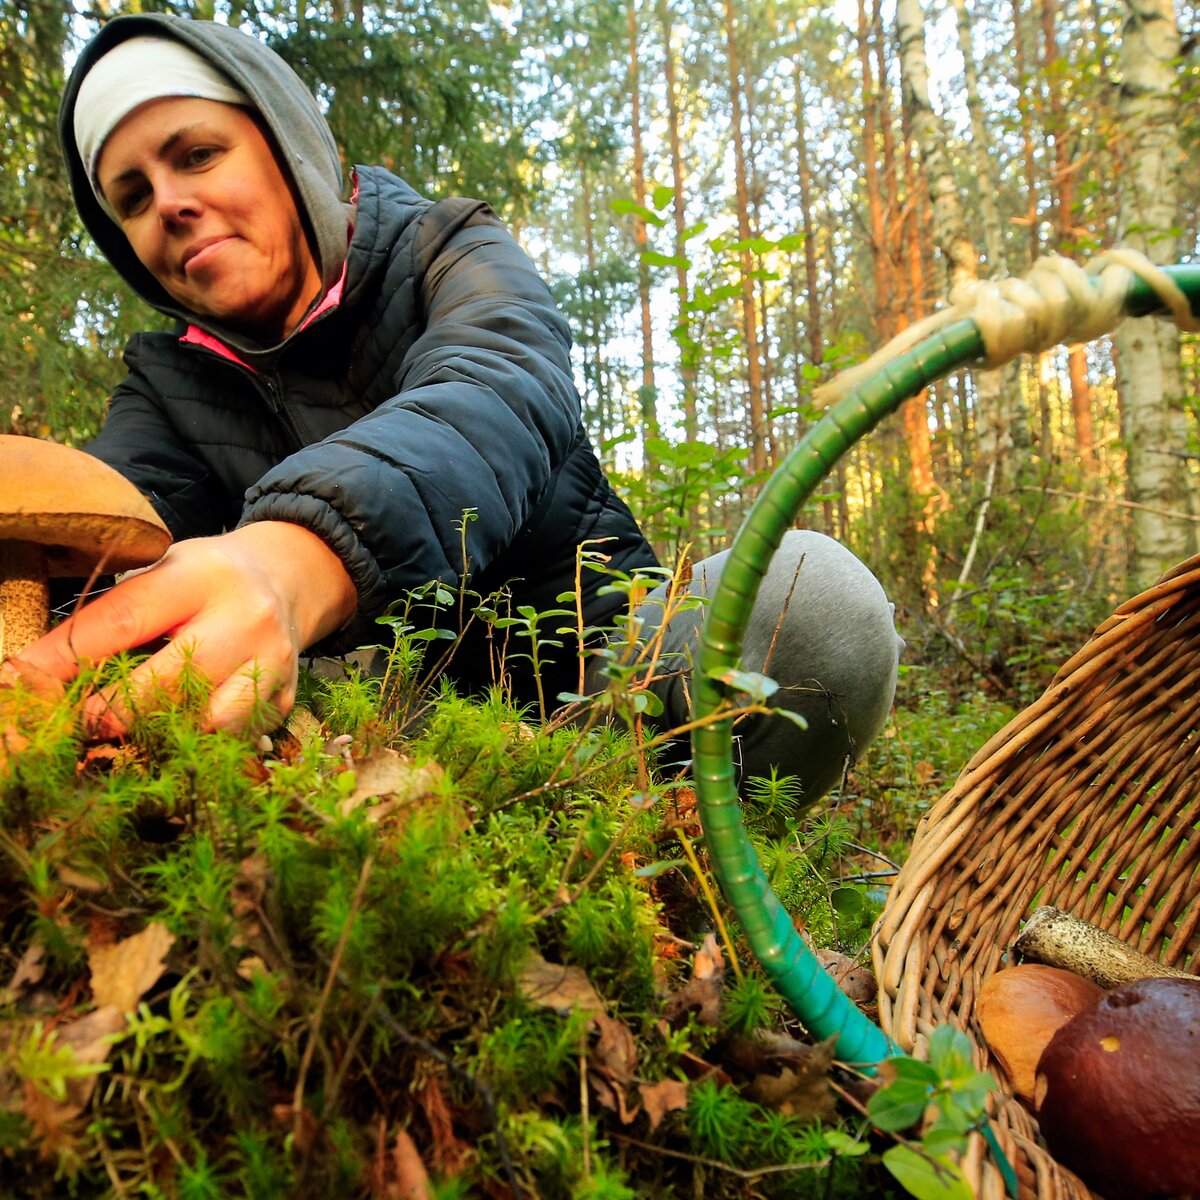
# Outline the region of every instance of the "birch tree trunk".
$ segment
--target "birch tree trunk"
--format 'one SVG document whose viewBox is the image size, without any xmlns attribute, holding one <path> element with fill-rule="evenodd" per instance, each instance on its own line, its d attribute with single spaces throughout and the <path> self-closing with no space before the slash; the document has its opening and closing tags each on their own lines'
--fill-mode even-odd
<svg viewBox="0 0 1200 1200">
<path fill-rule="evenodd" d="M 1131 583 L 1140 590 L 1153 582 L 1162 570 L 1195 551 L 1194 524 L 1167 516 L 1165 511 L 1194 512 L 1192 490 L 1180 452 L 1186 449 L 1186 428 L 1182 397 L 1179 334 L 1171 323 L 1150 318 L 1125 321 L 1114 335 L 1124 435 L 1128 456 L 1129 499 L 1140 507 L 1132 509 Z M 1129 0 L 1124 10 L 1120 56 L 1123 74 L 1119 104 L 1119 123 L 1126 154 L 1119 178 L 1120 203 L 1119 234 L 1121 243 L 1136 248 L 1161 265 L 1175 261 L 1177 253 L 1178 188 L 1182 154 L 1176 119 L 1181 98 L 1176 64 L 1182 49 L 1172 0 Z"/>
<path fill-rule="evenodd" d="M 896 21 L 905 98 L 910 108 L 912 134 L 919 148 L 931 200 L 934 237 L 947 263 L 951 287 L 978 278 L 979 256 L 968 231 L 962 202 L 945 147 L 947 134 L 932 105 L 924 37 L 924 19 L 920 0 L 897 0 Z M 1001 464 L 1011 447 L 1014 418 L 1005 399 L 1006 390 L 1001 371 L 980 371 L 975 374 L 976 394 L 975 418 L 982 464 L 986 467 L 986 503 L 997 473 L 991 464 Z M 967 553 L 958 579 L 964 584 L 973 558 L 974 543 Z M 982 172 L 977 177 L 976 193 L 992 186 Z"/>
</svg>

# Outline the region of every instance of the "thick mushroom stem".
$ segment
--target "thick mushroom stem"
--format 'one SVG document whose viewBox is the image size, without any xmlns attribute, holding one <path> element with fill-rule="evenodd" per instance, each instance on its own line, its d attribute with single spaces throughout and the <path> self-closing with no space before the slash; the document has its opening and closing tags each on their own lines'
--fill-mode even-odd
<svg viewBox="0 0 1200 1200">
<path fill-rule="evenodd" d="M 1051 906 L 1042 906 L 1031 915 L 1023 931 L 1013 943 L 1012 950 L 1025 959 L 1068 970 L 1092 980 L 1105 990 L 1150 978 L 1167 977 L 1197 978 L 1189 972 L 1163 964 L 1140 953 L 1099 928 L 1069 913 Z"/>
<path fill-rule="evenodd" d="M 49 598 L 45 554 L 42 546 L 10 540 L 0 540 L 0 661 L 19 653 L 45 634 L 49 626 Z"/>
</svg>

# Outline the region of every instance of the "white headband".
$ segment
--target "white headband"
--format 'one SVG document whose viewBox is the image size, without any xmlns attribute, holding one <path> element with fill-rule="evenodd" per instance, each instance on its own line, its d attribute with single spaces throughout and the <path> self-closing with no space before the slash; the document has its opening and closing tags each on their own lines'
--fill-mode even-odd
<svg viewBox="0 0 1200 1200">
<path fill-rule="evenodd" d="M 119 43 L 100 58 L 83 79 L 74 104 L 73 121 L 76 144 L 96 196 L 106 211 L 113 215 L 99 187 L 95 168 L 106 140 L 122 120 L 137 107 L 149 101 L 166 97 L 192 97 L 251 107 L 251 99 L 198 53 L 173 38 L 138 36 Z"/>
</svg>

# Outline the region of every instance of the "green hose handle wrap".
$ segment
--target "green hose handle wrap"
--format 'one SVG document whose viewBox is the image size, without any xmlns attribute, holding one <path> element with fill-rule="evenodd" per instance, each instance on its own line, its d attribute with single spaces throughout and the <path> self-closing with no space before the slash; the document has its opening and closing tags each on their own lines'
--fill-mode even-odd
<svg viewBox="0 0 1200 1200">
<path fill-rule="evenodd" d="M 707 613 L 694 685 L 693 718 L 702 722 L 692 733 L 693 767 L 699 814 L 716 875 L 754 953 L 774 985 L 812 1036 L 822 1040 L 835 1036 L 837 1058 L 870 1071 L 881 1059 L 901 1053 L 900 1048 L 847 998 L 797 934 L 791 918 L 771 888 L 741 819 L 732 752 L 732 720 L 707 720 L 730 694 L 719 678 L 737 667 L 752 606 L 771 558 L 800 508 L 841 456 L 901 404 L 950 371 L 984 359 L 984 342 L 975 320 L 955 320 L 893 360 L 837 401 L 773 473 L 738 533 Z M 1132 283 L 1123 308 L 1130 317 L 1162 311 L 1163 305 L 1151 287 L 1139 279 Z M 1164 269 L 1187 297 L 1194 313 L 1200 317 L 1200 266 L 1190 265 Z"/>
</svg>

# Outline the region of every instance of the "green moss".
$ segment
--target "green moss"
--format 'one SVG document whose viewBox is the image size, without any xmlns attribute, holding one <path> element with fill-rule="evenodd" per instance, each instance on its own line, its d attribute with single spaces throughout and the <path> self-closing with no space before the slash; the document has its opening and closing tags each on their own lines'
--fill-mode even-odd
<svg viewBox="0 0 1200 1200">
<path fill-rule="evenodd" d="M 474 702 L 445 689 L 390 714 L 380 682 L 351 674 L 334 682 L 306 678 L 304 692 L 322 723 L 302 741 L 279 735 L 270 750 L 197 728 L 204 695 L 193 688 L 183 704 L 144 705 L 125 745 L 89 750 L 77 734 L 78 689 L 54 708 L 8 695 L 5 719 L 32 736 L 0 773 L 0 921 L 7 947 L 0 979 L 34 943 L 42 949 L 40 992 L 55 997 L 57 1021 L 68 1026 L 93 1008 L 91 953 L 160 922 L 174 942 L 99 1067 L 99 1082 L 82 1108 L 48 1121 L 29 1095 L 50 1096 L 56 1063 L 22 989 L 0 995 L 0 1039 L 30 1047 L 19 1069 L 0 1059 L 0 1173 L 22 1197 L 363 1197 L 388 1171 L 395 1130 L 409 1129 L 433 1173 L 435 1195 L 466 1196 L 509 1187 L 548 1198 L 636 1196 L 647 1178 L 661 1197 L 694 1193 L 697 1156 L 725 1158 L 732 1173 L 707 1179 L 711 1197 L 739 1195 L 737 1168 L 780 1163 L 804 1150 L 796 1124 L 745 1099 L 733 1088 L 694 1087 L 693 1105 L 650 1123 L 639 1090 L 683 1079 L 683 1064 L 720 1051 L 724 1039 L 778 1021 L 779 1002 L 742 947 L 746 978 L 728 990 L 719 1028 L 668 1015 L 670 997 L 690 979 L 692 953 L 677 951 L 713 918 L 689 867 L 673 846 L 674 805 L 661 802 L 628 734 L 610 725 L 533 724 L 498 692 Z M 784 820 L 784 836 L 758 835 L 782 895 L 827 911 L 832 833 L 798 850 L 785 784 L 775 784 L 770 818 Z M 571 974 L 582 990 L 553 1003 L 524 989 L 521 970 L 533 955 Z M 360 793 L 378 764 L 411 763 L 424 782 L 409 792 Z M 759 1186 L 764 1195 L 794 1195 L 795 1181 Z M 592 1016 L 601 1004 L 610 1022 L 603 1033 Z"/>
</svg>

